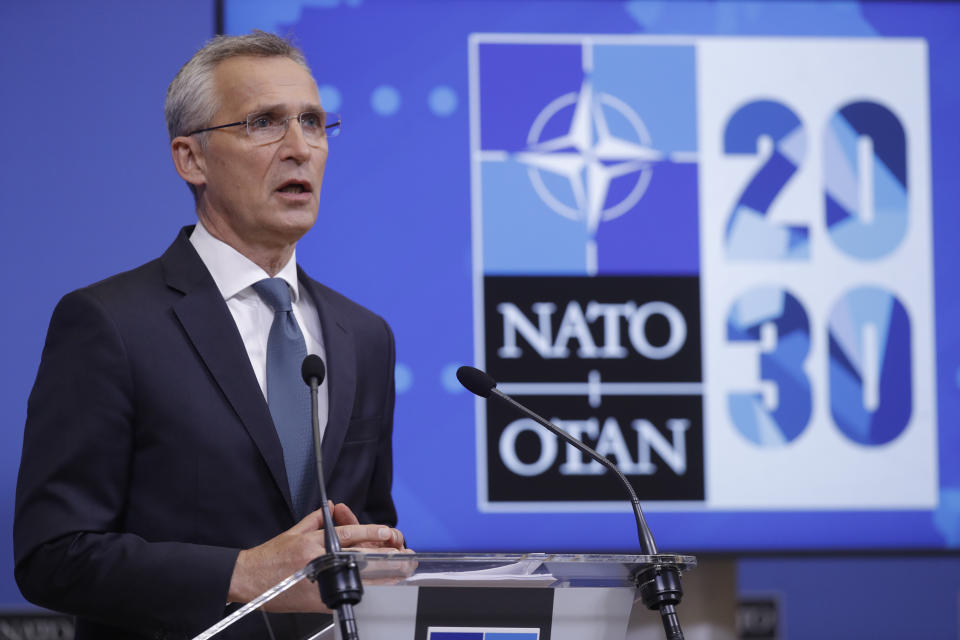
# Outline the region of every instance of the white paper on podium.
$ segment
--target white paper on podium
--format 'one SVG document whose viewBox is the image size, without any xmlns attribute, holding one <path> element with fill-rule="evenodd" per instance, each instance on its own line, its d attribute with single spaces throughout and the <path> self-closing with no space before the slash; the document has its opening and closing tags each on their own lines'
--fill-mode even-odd
<svg viewBox="0 0 960 640">
<path fill-rule="evenodd" d="M 414 586 L 502 586 L 525 587 L 547 587 L 553 584 L 556 580 L 550 573 L 534 573 L 543 563 L 541 559 L 532 558 L 498 567 L 469 571 L 423 573 L 408 577 L 403 584 Z"/>
</svg>

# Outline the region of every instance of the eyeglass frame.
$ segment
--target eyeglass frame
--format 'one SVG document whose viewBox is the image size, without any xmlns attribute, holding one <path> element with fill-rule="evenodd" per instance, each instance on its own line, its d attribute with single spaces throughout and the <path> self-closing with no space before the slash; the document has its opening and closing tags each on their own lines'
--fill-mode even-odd
<svg viewBox="0 0 960 640">
<path fill-rule="evenodd" d="M 331 136 L 326 135 L 326 131 L 334 126 L 338 132 L 342 127 L 342 119 L 339 113 L 323 111 L 319 112 L 315 110 L 309 110 L 283 118 L 284 126 L 283 133 L 275 140 L 259 144 L 271 144 L 282 139 L 286 135 L 289 130 L 289 121 L 296 118 L 302 127 L 303 125 L 301 119 L 304 115 L 314 115 L 321 113 L 327 116 L 335 116 L 335 122 L 329 124 L 325 123 L 323 127 L 324 131 L 324 138 L 335 137 L 336 133 Z M 249 127 L 250 120 L 266 115 L 260 112 L 255 112 L 247 115 L 245 120 L 236 122 L 199 129 L 186 134 L 186 138 L 201 133 L 232 127 L 243 125 L 247 126 L 247 134 L 252 137 Z"/>
</svg>

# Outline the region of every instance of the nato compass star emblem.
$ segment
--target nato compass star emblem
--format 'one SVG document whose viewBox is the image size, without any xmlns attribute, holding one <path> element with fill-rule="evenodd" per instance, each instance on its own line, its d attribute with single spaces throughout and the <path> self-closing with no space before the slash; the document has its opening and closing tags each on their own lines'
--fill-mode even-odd
<svg viewBox="0 0 960 640">
<path fill-rule="evenodd" d="M 601 222 L 613 219 L 629 211 L 642 197 L 651 179 L 653 165 L 664 159 L 664 154 L 652 148 L 649 134 L 641 118 L 623 101 L 607 93 L 595 92 L 588 78 L 583 83 L 579 92 L 572 92 L 554 99 L 536 117 L 529 131 L 526 150 L 513 154 L 514 159 L 528 166 L 528 175 L 537 194 L 553 211 L 567 218 L 584 223 L 589 234 L 587 269 L 592 276 L 597 270 L 595 234 Z M 561 200 L 546 186 L 541 171 L 555 174 L 569 181 L 573 197 L 572 205 Z M 567 132 L 557 137 L 542 139 L 544 129 L 572 105 L 573 113 Z M 635 178 L 626 196 L 613 203 L 607 202 L 611 183 L 616 178 L 634 174 Z M 611 134 L 608 117 L 615 113 L 628 125 L 625 130 L 632 130 L 633 140 Z"/>
</svg>

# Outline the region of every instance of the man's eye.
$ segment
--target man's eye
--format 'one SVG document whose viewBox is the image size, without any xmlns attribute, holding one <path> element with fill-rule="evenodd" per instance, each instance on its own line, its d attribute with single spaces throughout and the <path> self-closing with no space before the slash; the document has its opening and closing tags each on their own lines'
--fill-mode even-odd
<svg viewBox="0 0 960 640">
<path fill-rule="evenodd" d="M 302 114 L 300 118 L 301 124 L 303 127 L 313 129 L 321 129 L 323 126 L 323 117 L 317 113 L 310 112 Z"/>
<path fill-rule="evenodd" d="M 258 116 L 249 120 L 248 125 L 250 128 L 257 129 L 263 129 L 270 128 L 274 124 L 272 119 L 268 116 L 264 115 L 262 116 Z"/>
</svg>

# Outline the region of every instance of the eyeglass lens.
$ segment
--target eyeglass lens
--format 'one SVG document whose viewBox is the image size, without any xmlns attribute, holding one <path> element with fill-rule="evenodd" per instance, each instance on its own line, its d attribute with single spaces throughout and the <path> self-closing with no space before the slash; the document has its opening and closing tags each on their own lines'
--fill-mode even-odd
<svg viewBox="0 0 960 640">
<path fill-rule="evenodd" d="M 333 137 L 339 134 L 341 126 L 339 114 L 309 111 L 295 116 L 282 116 L 269 113 L 248 115 L 246 126 L 251 139 L 260 144 L 270 143 L 280 139 L 286 134 L 290 120 L 298 119 L 305 139 L 308 143 L 319 144 L 327 137 Z"/>
</svg>

